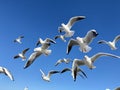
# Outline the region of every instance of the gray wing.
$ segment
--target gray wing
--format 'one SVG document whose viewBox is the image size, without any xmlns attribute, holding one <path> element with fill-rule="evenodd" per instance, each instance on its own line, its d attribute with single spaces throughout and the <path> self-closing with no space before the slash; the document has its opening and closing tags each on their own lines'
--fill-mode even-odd
<svg viewBox="0 0 120 90">
<path fill-rule="evenodd" d="M 25 65 L 24 68 L 25 69 L 31 65 L 36 59 L 37 58 L 43 53 L 40 52 L 33 52 L 28 59 L 28 60 Z"/>
<path fill-rule="evenodd" d="M 83 39 L 84 43 L 88 44 L 87 45 L 91 43 L 93 39 L 94 38 L 99 34 L 96 32 L 97 31 L 93 29 L 93 30 L 88 31 L 86 35 Z"/>
<path fill-rule="evenodd" d="M 78 72 L 79 70 L 87 79 L 87 75 L 86 74 L 82 69 L 78 68 Z"/>
<path fill-rule="evenodd" d="M 38 40 L 36 44 L 37 47 L 40 43 L 40 40 Z"/>
<path fill-rule="evenodd" d="M 80 44 L 76 41 L 78 40 L 72 39 L 70 40 L 69 41 L 67 47 L 67 52 L 66 52 L 68 55 L 74 45 L 78 45 Z"/>
<path fill-rule="evenodd" d="M 85 16 L 77 16 L 70 18 L 69 22 L 66 24 L 70 29 L 74 23 L 80 20 L 85 19 Z"/>
<path fill-rule="evenodd" d="M 99 42 L 98 40 L 98 44 L 108 44 L 108 42 L 104 40 L 100 40 Z"/>
<path fill-rule="evenodd" d="M 46 38 L 46 42 L 50 42 L 55 44 L 57 43 L 53 40 L 49 38 Z"/>
<path fill-rule="evenodd" d="M 26 49 L 22 51 L 23 56 L 30 48 L 26 48 Z"/>
<path fill-rule="evenodd" d="M 85 65 L 85 64 L 84 60 L 76 59 L 73 61 L 74 64 L 78 66 Z"/>
<path fill-rule="evenodd" d="M 65 60 L 61 60 L 61 59 L 57 61 L 55 65 L 56 66 L 64 61 Z"/>
<path fill-rule="evenodd" d="M 19 39 L 24 38 L 24 36 L 20 36 L 18 37 Z"/>
<path fill-rule="evenodd" d="M 16 59 L 20 57 L 21 56 L 18 55 L 14 56 L 14 59 Z"/>
<path fill-rule="evenodd" d="M 71 69 L 69 68 L 65 68 L 59 73 L 63 73 L 67 71 L 71 71 Z"/>
<path fill-rule="evenodd" d="M 49 77 L 53 74 L 60 73 L 60 71 L 51 70 L 48 74 L 48 78 Z"/>
<path fill-rule="evenodd" d="M 9 70 L 5 68 L 3 68 L 5 75 L 6 75 L 13 81 L 14 81 L 14 77 L 13 76 Z"/>
<path fill-rule="evenodd" d="M 96 54 L 91 57 L 91 61 L 93 62 L 98 58 L 102 56 L 110 56 L 116 58 L 120 58 L 120 56 L 118 56 L 113 54 L 107 53 L 98 53 Z"/>
<path fill-rule="evenodd" d="M 113 41 L 115 44 L 119 39 L 120 41 L 120 35 L 117 35 Z"/>
</svg>

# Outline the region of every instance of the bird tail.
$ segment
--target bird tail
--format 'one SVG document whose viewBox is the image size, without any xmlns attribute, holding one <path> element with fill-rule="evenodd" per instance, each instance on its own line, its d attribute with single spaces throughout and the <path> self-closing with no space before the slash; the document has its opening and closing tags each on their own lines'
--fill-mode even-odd
<svg viewBox="0 0 120 90">
<path fill-rule="evenodd" d="M 46 55 L 50 55 L 52 51 L 53 50 L 47 50 L 43 53 Z"/>
<path fill-rule="evenodd" d="M 72 37 L 74 35 L 75 31 L 70 31 L 70 32 L 65 34 L 65 37 Z"/>
<path fill-rule="evenodd" d="M 86 45 L 85 46 L 81 48 L 80 46 L 80 52 L 81 50 L 84 54 L 85 53 L 89 52 L 92 48 L 90 46 Z"/>
</svg>

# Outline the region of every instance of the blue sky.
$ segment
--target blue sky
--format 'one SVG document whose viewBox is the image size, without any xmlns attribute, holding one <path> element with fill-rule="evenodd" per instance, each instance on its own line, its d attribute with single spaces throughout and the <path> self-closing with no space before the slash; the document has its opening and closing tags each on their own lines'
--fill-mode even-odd
<svg viewBox="0 0 120 90">
<path fill-rule="evenodd" d="M 58 28 L 62 22 L 66 24 L 71 17 L 81 15 L 86 16 L 86 19 L 76 23 L 72 28 L 72 30 L 75 30 L 75 36 L 79 36 L 83 37 L 87 32 L 88 30 L 95 29 L 99 34 L 90 45 L 93 49 L 86 55 L 91 56 L 99 52 L 105 52 L 120 55 L 119 50 L 120 52 L 120 41 L 117 44 L 118 49 L 114 51 L 110 50 L 110 48 L 106 45 L 98 45 L 97 42 L 99 40 L 104 39 L 108 41 L 113 40 L 116 35 L 120 34 L 120 9 L 119 11 L 120 5 L 120 0 L 98 0 L 100 1 L 92 0 L 37 0 L 0 0 L 0 54 L 0 65 L 9 69 L 15 78 L 14 82 L 5 76 L 1 74 L 0 77 L 0 90 L 23 90 L 26 85 L 30 90 L 69 90 L 104 90 L 107 88 L 113 89 L 120 85 L 120 72 L 119 68 L 120 64 L 120 60 L 115 58 L 107 57 L 102 57 L 93 64 L 98 68 L 91 70 L 84 66 L 80 67 L 87 73 L 88 79 L 83 79 L 78 76 L 76 82 L 74 82 L 69 71 L 61 75 L 59 74 L 53 75 L 51 78 L 51 82 L 46 82 L 42 80 L 40 70 L 39 72 L 40 67 L 46 74 L 50 70 L 61 70 L 66 67 L 71 67 L 71 62 L 69 65 L 63 64 L 56 67 L 54 65 L 57 60 L 63 58 L 70 58 L 72 59 L 77 58 L 82 59 L 85 54 L 79 51 L 77 46 L 72 49 L 69 55 L 66 55 L 66 50 L 68 38 L 66 44 L 59 39 L 56 40 L 57 44 L 51 46 L 52 53 L 48 56 L 41 55 L 31 66 L 26 69 L 23 69 L 24 65 L 27 62 L 20 59 L 13 60 L 13 57 L 24 49 L 29 47 L 30 49 L 26 54 L 27 59 L 32 52 L 39 37 L 44 39 L 49 37 L 53 39 L 55 35 L 58 35 Z M 21 35 L 26 36 L 22 40 L 23 43 L 21 44 L 14 43 L 13 40 Z"/>
</svg>

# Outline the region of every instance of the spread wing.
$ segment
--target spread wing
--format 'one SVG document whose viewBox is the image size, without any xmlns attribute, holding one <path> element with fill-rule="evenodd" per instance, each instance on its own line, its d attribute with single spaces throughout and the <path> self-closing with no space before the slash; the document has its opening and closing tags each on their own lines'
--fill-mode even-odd
<svg viewBox="0 0 120 90">
<path fill-rule="evenodd" d="M 98 40 L 98 44 L 108 44 L 108 42 L 104 40 L 100 40 L 99 42 Z"/>
<path fill-rule="evenodd" d="M 14 59 L 16 59 L 20 57 L 21 56 L 18 55 L 14 56 Z"/>
<path fill-rule="evenodd" d="M 78 45 L 80 44 L 76 41 L 78 40 L 72 39 L 70 40 L 69 41 L 67 47 L 67 52 L 66 52 L 68 55 L 74 45 Z"/>
<path fill-rule="evenodd" d="M 105 53 L 98 53 L 96 54 L 91 57 L 91 61 L 94 62 L 96 60 L 98 60 L 96 59 L 102 56 L 110 56 L 116 58 L 120 58 L 120 56 L 114 55 L 115 54 Z"/>
<path fill-rule="evenodd" d="M 65 68 L 60 72 L 63 73 L 67 71 L 71 71 L 71 69 L 69 68 Z"/>
<path fill-rule="evenodd" d="M 119 39 L 120 41 L 120 35 L 117 35 L 113 41 L 115 44 Z"/>
<path fill-rule="evenodd" d="M 26 49 L 22 51 L 23 56 L 30 48 L 26 48 Z"/>
<path fill-rule="evenodd" d="M 70 29 L 74 23 L 80 20 L 85 19 L 85 16 L 77 16 L 70 18 L 69 22 L 66 24 Z"/>
<path fill-rule="evenodd" d="M 49 38 L 46 38 L 46 42 L 50 42 L 55 44 L 57 43 L 53 40 Z"/>
<path fill-rule="evenodd" d="M 60 71 L 51 70 L 48 74 L 48 78 L 49 77 L 53 74 L 60 73 Z"/>
<path fill-rule="evenodd" d="M 40 52 L 33 52 L 28 59 L 27 63 L 25 64 L 24 69 L 25 69 L 31 65 L 36 59 L 37 58 L 43 53 Z"/>
</svg>

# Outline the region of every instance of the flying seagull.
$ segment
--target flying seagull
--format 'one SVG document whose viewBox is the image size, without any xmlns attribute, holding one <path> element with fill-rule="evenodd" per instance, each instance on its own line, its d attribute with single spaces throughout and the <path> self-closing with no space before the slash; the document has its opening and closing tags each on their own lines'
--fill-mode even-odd
<svg viewBox="0 0 120 90">
<path fill-rule="evenodd" d="M 62 58 L 64 59 L 60 59 L 56 62 L 55 66 L 59 65 L 57 64 L 66 63 L 67 64 L 71 62 L 72 61 L 68 58 Z"/>
<path fill-rule="evenodd" d="M 14 42 L 18 42 L 19 44 L 23 43 L 21 41 L 22 38 L 24 38 L 24 36 L 20 36 L 14 40 Z"/>
<path fill-rule="evenodd" d="M 26 59 L 25 54 L 30 48 L 27 48 L 25 49 L 20 53 L 18 55 L 14 56 L 14 59 L 21 58 L 22 58 L 23 61 Z"/>
<path fill-rule="evenodd" d="M 117 35 L 114 39 L 113 41 L 108 41 L 102 40 L 98 41 L 98 44 L 108 44 L 106 45 L 110 46 L 111 50 L 116 50 L 117 49 L 115 44 L 116 44 L 119 39 L 120 41 L 120 35 Z"/>
<path fill-rule="evenodd" d="M 47 43 L 45 44 L 40 47 L 35 48 L 33 53 L 32 53 L 28 59 L 28 60 L 25 65 L 24 68 L 24 69 L 30 66 L 39 56 L 43 54 L 47 56 L 50 54 L 51 54 L 52 50 L 48 50 L 48 49 L 50 45 L 51 44 Z"/>
<path fill-rule="evenodd" d="M 108 56 L 116 58 L 120 58 L 120 56 L 115 55 L 113 54 L 100 52 L 96 54 L 91 57 L 87 56 L 88 55 L 85 55 L 83 60 L 79 60 L 79 58 L 77 61 L 77 58 L 74 62 L 76 65 L 77 66 L 85 65 L 88 66 L 89 69 L 93 69 L 97 67 L 92 64 L 100 57 L 104 56 Z"/>
<path fill-rule="evenodd" d="M 40 43 L 42 45 L 48 43 L 52 43 L 56 44 L 57 43 L 53 40 L 49 38 L 47 38 L 44 40 L 41 39 L 43 38 L 39 38 L 39 40 L 38 40 L 36 45 L 37 47 Z"/>
<path fill-rule="evenodd" d="M 98 34 L 96 30 L 93 29 L 93 30 L 88 31 L 85 37 L 81 38 L 80 37 L 76 37 L 76 39 L 70 39 L 68 43 L 67 50 L 66 54 L 67 53 L 68 55 L 71 50 L 73 46 L 80 46 L 79 50 L 80 48 L 80 52 L 81 51 L 84 53 L 86 53 L 90 51 L 91 49 L 91 47 L 89 45 L 92 41 Z"/>
<path fill-rule="evenodd" d="M 46 81 L 50 82 L 50 78 L 52 74 L 60 73 L 60 71 L 53 70 L 49 71 L 47 75 L 45 75 L 45 74 L 40 68 L 40 71 L 42 75 L 42 79 Z"/>
<path fill-rule="evenodd" d="M 28 87 L 25 87 L 24 90 L 28 90 Z"/>
<path fill-rule="evenodd" d="M 14 79 L 12 75 L 8 69 L 4 67 L 0 67 L 0 71 L 1 75 L 2 73 L 9 77 L 13 82 L 14 80 Z"/>
<path fill-rule="evenodd" d="M 61 27 L 58 28 L 58 30 L 61 34 L 61 32 L 65 32 L 65 37 L 72 37 L 74 35 L 74 31 L 70 30 L 75 22 L 79 21 L 80 20 L 85 19 L 85 16 L 75 16 L 71 18 L 70 19 L 66 25 L 63 23 L 62 22 Z"/>
</svg>

